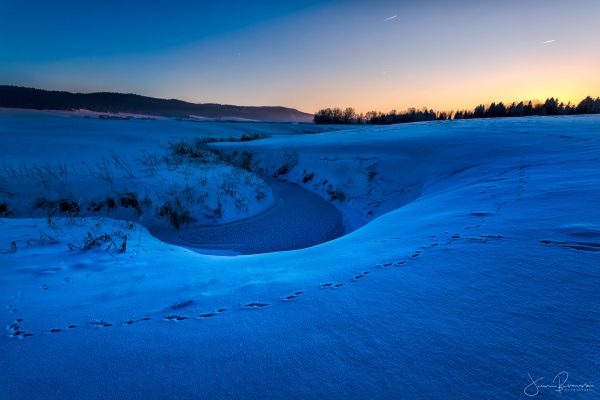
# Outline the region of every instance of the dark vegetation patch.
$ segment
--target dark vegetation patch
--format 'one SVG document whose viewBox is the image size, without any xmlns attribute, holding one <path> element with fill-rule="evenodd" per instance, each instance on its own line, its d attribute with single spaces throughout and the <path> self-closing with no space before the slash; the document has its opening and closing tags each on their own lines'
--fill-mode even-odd
<svg viewBox="0 0 600 400">
<path fill-rule="evenodd" d="M 308 174 L 306 174 L 303 178 L 303 183 L 308 183 L 314 179 L 315 174 L 316 173 L 312 172 Z"/>
<path fill-rule="evenodd" d="M 287 164 L 285 164 L 279 168 L 276 172 L 275 174 L 276 178 L 278 176 L 284 175 L 288 173 L 290 169 L 290 166 Z"/>
<path fill-rule="evenodd" d="M 269 136 L 257 133 L 245 133 L 239 138 L 233 137 L 225 138 L 207 137 L 198 139 L 196 142 L 197 145 L 212 143 L 235 142 L 245 142 L 257 140 L 262 139 L 269 137 Z"/>
<path fill-rule="evenodd" d="M 240 167 L 248 171 L 251 171 L 252 167 L 251 168 L 252 160 L 252 155 L 251 153 L 247 151 L 243 151 L 241 154 L 240 161 Z"/>
<path fill-rule="evenodd" d="M 194 221 L 189 211 L 183 209 L 174 205 L 170 202 L 167 202 L 160 207 L 159 212 L 159 216 L 166 219 L 170 222 L 172 226 L 179 230 L 182 225 L 186 225 Z"/>
<path fill-rule="evenodd" d="M 65 213 L 78 213 L 80 210 L 78 203 L 76 201 L 68 199 L 60 199 L 58 203 L 59 208 L 60 212 Z"/>
<path fill-rule="evenodd" d="M 9 215 L 9 209 L 7 203 L 3 202 L 1 203 L 0 204 L 0 217 L 5 217 Z"/>
<path fill-rule="evenodd" d="M 116 202 L 112 197 L 111 199 L 110 197 L 106 199 L 106 204 L 109 209 L 114 209 L 116 206 Z"/>
<path fill-rule="evenodd" d="M 78 203 L 74 200 L 70 199 L 49 200 L 45 198 L 39 198 L 34 204 L 36 208 L 41 209 L 48 209 L 56 211 L 63 213 L 75 214 L 80 211 L 80 207 Z"/>
<path fill-rule="evenodd" d="M 117 253 L 124 253 L 127 249 L 127 242 L 128 236 L 120 229 L 110 233 L 98 233 L 96 229 L 92 228 L 87 233 L 81 241 L 76 241 L 68 243 L 67 245 L 70 250 L 78 250 L 82 252 L 86 252 L 93 249 L 99 249 L 104 248 L 105 251 L 113 250 Z M 136 227 L 132 224 L 125 229 L 130 230 Z"/>
<path fill-rule="evenodd" d="M 298 163 L 298 155 L 294 150 L 288 151 L 284 154 L 283 161 L 284 159 L 284 164 L 275 171 L 274 178 L 289 173 Z"/>
<path fill-rule="evenodd" d="M 101 200 L 97 202 L 95 201 L 91 201 L 90 204 L 87 209 L 92 212 L 100 212 L 105 206 L 104 201 Z"/>
<path fill-rule="evenodd" d="M 343 203 L 346 199 L 346 194 L 341 191 L 337 189 L 335 189 L 331 184 L 326 188 L 326 192 L 330 197 L 330 201 L 338 200 Z"/>
<path fill-rule="evenodd" d="M 121 196 L 120 201 L 121 206 L 125 208 L 132 208 L 138 211 L 139 212 L 141 212 L 140 207 L 140 203 L 138 199 L 137 198 L 137 194 L 132 192 L 127 192 Z"/>
</svg>

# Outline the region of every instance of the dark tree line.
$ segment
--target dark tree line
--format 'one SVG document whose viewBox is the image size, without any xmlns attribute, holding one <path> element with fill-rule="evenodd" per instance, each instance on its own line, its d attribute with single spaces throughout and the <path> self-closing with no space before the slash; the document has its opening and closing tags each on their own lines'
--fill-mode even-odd
<svg viewBox="0 0 600 400">
<path fill-rule="evenodd" d="M 319 124 L 370 124 L 379 125 L 439 120 L 487 118 L 558 115 L 600 114 L 600 98 L 594 99 L 588 96 L 576 105 L 569 103 L 565 104 L 554 98 L 547 99 L 542 103 L 535 103 L 531 101 L 518 103 L 514 102 L 508 105 L 501 102 L 487 105 L 479 105 L 472 110 L 464 110 L 445 112 L 438 112 L 427 108 L 419 109 L 411 108 L 403 112 L 393 110 L 388 113 L 384 113 L 373 111 L 359 114 L 351 107 L 345 109 L 335 108 L 328 108 L 320 110 L 314 114 L 314 123 Z"/>
</svg>

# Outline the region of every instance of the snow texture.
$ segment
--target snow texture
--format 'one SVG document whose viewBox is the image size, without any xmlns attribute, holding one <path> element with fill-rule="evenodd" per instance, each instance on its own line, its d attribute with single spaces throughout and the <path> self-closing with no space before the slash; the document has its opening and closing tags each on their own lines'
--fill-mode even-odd
<svg viewBox="0 0 600 400">
<path fill-rule="evenodd" d="M 342 218 L 348 234 L 310 247 L 242 256 L 210 255 L 153 238 L 140 219 L 134 222 L 105 215 L 44 217 L 16 214 L 0 220 L 0 296 L 6 333 L 0 340 L 0 392 L 5 399 L 208 398 L 445 398 L 449 399 L 522 398 L 531 376 L 549 384 L 559 371 L 569 372 L 569 382 L 597 384 L 600 373 L 600 291 L 600 117 L 589 116 L 433 122 L 299 135 L 298 125 L 247 124 L 262 134 L 277 130 L 273 137 L 254 141 L 211 144 L 226 161 L 217 168 L 241 168 L 242 163 L 274 190 L 272 201 L 236 217 L 246 233 L 250 222 L 274 224 L 274 218 L 259 219 L 277 205 L 278 187 L 271 179 L 285 180 L 322 197 L 306 194 L 305 224 L 317 230 Z M 168 151 L 168 143 L 203 135 L 206 129 L 225 136 L 239 135 L 247 125 L 166 121 L 110 121 L 34 113 L 17 116 L 6 111 L 0 117 L 3 162 L 84 161 L 92 154 L 126 154 L 134 160 L 145 149 Z M 3 176 L 0 186 L 11 211 L 9 180 Z M 594 398 L 596 391 L 562 393 L 569 398 Z M 556 395 L 550 389 L 540 388 L 540 399 Z M 281 235 L 292 222 L 281 216 Z M 101 246 L 84 247 L 92 236 Z M 315 207 L 323 211 L 323 225 L 319 224 Z M 128 237 L 124 253 L 120 249 L 124 237 Z"/>
</svg>

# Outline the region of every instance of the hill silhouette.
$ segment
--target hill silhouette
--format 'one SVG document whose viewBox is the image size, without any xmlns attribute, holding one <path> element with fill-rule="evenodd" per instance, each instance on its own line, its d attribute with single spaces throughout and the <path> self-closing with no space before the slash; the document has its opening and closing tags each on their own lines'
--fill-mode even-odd
<svg viewBox="0 0 600 400">
<path fill-rule="evenodd" d="M 246 106 L 226 105 L 210 103 L 197 104 L 175 99 L 162 99 L 132 94 L 112 93 L 108 92 L 86 93 L 74 93 L 63 91 L 53 91 L 6 85 L 0 85 L 0 107 L 45 110 L 75 110 L 84 109 L 98 112 L 115 113 L 127 113 L 182 118 L 193 116 L 214 119 L 220 119 L 237 118 L 262 121 L 275 121 L 308 122 L 312 121 L 313 115 L 290 108 L 275 106 Z"/>
</svg>

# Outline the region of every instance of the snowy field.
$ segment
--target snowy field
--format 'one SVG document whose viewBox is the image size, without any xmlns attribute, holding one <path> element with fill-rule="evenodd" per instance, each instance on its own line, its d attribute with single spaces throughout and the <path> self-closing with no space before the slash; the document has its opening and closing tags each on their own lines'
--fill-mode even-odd
<svg viewBox="0 0 600 400">
<path fill-rule="evenodd" d="M 0 213 L 0 299 L 5 332 L 0 339 L 0 399 L 48 399 L 349 398 L 499 399 L 540 398 L 590 399 L 598 397 L 600 378 L 600 116 L 445 121 L 381 127 L 319 127 L 311 125 L 195 122 L 167 120 L 102 120 L 88 115 L 0 110 Z M 571 385 L 560 393 L 549 387 L 557 373 L 565 371 Z"/>
</svg>

